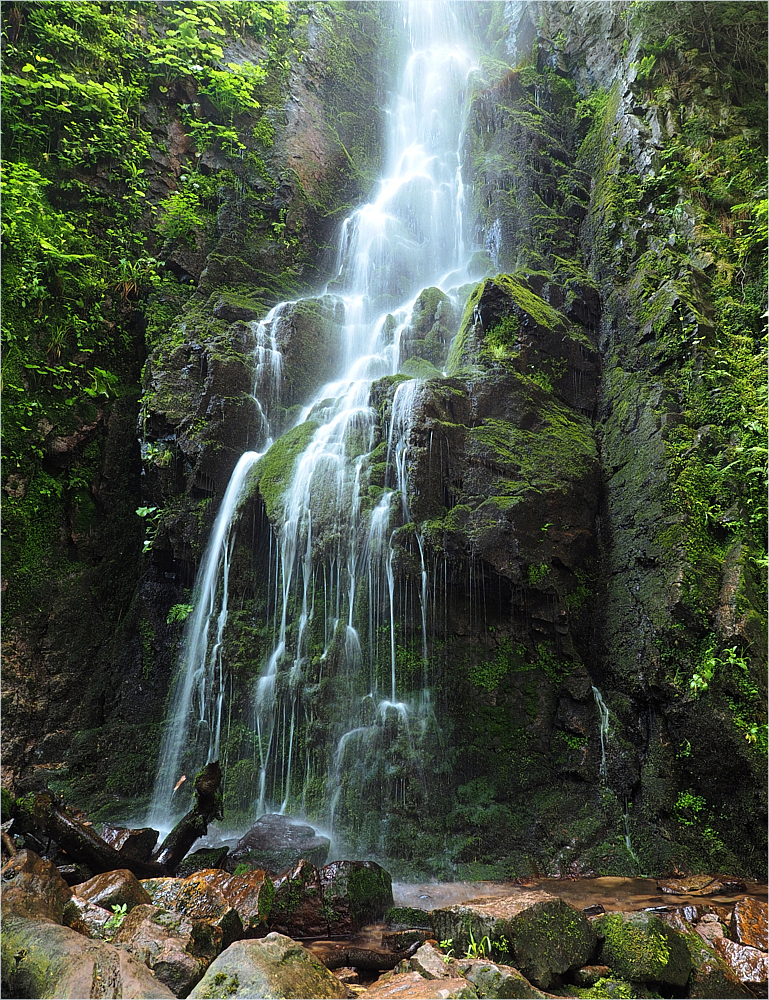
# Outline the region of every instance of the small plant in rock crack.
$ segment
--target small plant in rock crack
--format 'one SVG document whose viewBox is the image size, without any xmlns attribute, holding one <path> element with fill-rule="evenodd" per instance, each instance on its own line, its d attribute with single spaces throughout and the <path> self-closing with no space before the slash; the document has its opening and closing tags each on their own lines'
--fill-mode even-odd
<svg viewBox="0 0 769 1000">
<path fill-rule="evenodd" d="M 488 935 L 484 935 L 479 942 L 475 941 L 472 930 L 469 930 L 470 943 L 467 949 L 466 958 L 476 959 L 479 958 L 485 958 L 490 955 L 492 947 L 491 941 Z"/>
<path fill-rule="evenodd" d="M 125 918 L 127 914 L 127 903 L 122 904 L 116 904 L 111 907 L 112 911 L 112 915 L 106 922 L 104 926 L 105 934 L 110 938 L 114 937 Z"/>
<path fill-rule="evenodd" d="M 444 962 L 448 965 L 454 953 L 452 946 L 453 942 L 452 938 L 441 940 L 439 944 L 441 950 L 445 952 L 444 957 Z"/>
</svg>

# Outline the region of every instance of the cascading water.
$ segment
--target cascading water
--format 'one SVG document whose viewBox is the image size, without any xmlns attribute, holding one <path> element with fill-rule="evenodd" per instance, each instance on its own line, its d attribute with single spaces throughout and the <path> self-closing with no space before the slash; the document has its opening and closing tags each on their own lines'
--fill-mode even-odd
<svg viewBox="0 0 769 1000">
<path fill-rule="evenodd" d="M 608 738 L 609 720 L 609 712 L 607 707 L 599 690 L 593 685 L 592 689 L 599 716 L 599 730 L 601 749 L 601 755 L 600 776 L 605 783 L 607 776 L 606 743 Z"/>
<path fill-rule="evenodd" d="M 422 760 L 441 740 L 432 707 L 427 666 L 429 581 L 421 538 L 411 528 L 408 456 L 419 381 L 402 382 L 390 403 L 387 461 L 392 481 L 373 504 L 367 481 L 373 448 L 384 444 L 370 393 L 373 380 L 399 372 L 401 336 L 421 290 L 435 286 L 450 295 L 466 279 L 462 230 L 462 184 L 459 154 L 467 77 L 474 63 L 462 40 L 469 36 L 456 17 L 464 5 L 424 1 L 402 4 L 409 48 L 391 121 L 386 171 L 375 197 L 352 214 L 342 226 L 337 275 L 325 294 L 335 296 L 344 316 L 337 380 L 324 386 L 298 419 L 315 431 L 294 466 L 291 484 L 283 495 L 276 570 L 279 577 L 277 635 L 253 689 L 253 725 L 258 773 L 256 815 L 273 810 L 301 813 L 326 821 L 341 842 L 375 844 L 377 823 L 411 797 L 418 802 L 427 796 Z M 181 750 L 189 736 L 191 693 L 197 683 L 210 683 L 209 623 L 213 614 L 213 594 L 227 591 L 220 579 L 224 553 L 237 498 L 226 509 L 223 502 L 215 531 L 221 538 L 204 562 L 196 590 L 194 618 L 186 636 L 182 677 L 163 754 L 155 801 L 159 808 L 176 779 Z M 286 304 L 271 311 L 257 338 L 257 367 L 263 382 L 268 361 L 279 384 L 273 328 Z M 421 623 L 419 664 L 405 654 L 405 636 L 412 621 Z M 420 567 L 411 576 L 398 572 L 400 562 L 412 560 Z M 263 383 L 254 393 L 260 413 L 268 390 Z M 209 705 L 208 728 L 219 730 L 215 705 Z"/>
</svg>

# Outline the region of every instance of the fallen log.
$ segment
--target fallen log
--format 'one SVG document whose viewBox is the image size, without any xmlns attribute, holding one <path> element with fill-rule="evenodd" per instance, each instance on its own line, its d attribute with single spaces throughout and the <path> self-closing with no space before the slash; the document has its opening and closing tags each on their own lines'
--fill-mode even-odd
<svg viewBox="0 0 769 1000">
<path fill-rule="evenodd" d="M 174 872 L 197 839 L 206 834 L 209 822 L 223 818 L 223 802 L 220 787 L 222 774 L 219 762 L 215 761 L 207 764 L 196 776 L 194 784 L 194 800 L 193 807 L 176 825 L 152 856 L 152 861 Z"/>
<path fill-rule="evenodd" d="M 122 869 L 128 869 L 139 878 L 166 877 L 172 872 L 163 864 L 155 861 L 139 861 L 126 858 L 105 841 L 91 828 L 78 820 L 47 791 L 18 800 L 14 828 L 25 834 L 43 833 L 72 859 L 85 865 L 95 874 Z"/>
</svg>

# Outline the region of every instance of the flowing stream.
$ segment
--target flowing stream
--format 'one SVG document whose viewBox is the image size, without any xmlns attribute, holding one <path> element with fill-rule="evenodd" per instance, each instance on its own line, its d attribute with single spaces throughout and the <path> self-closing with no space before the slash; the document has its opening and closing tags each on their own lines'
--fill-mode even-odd
<svg viewBox="0 0 769 1000">
<path fill-rule="evenodd" d="M 370 201 L 355 210 L 341 226 L 337 274 L 324 293 L 342 319 L 337 376 L 307 404 L 296 422 L 309 424 L 308 442 L 296 460 L 291 482 L 282 499 L 282 518 L 269 572 L 276 585 L 275 641 L 254 685 L 252 695 L 258 789 L 253 817 L 272 810 L 321 819 L 337 839 L 350 844 L 350 830 L 374 840 L 377 833 L 361 831 L 364 812 L 377 822 L 407 801 L 425 801 L 428 789 L 421 763 L 430 747 L 440 747 L 441 732 L 432 709 L 428 656 L 430 581 L 422 540 L 411 528 L 409 454 L 421 384 L 416 378 L 399 384 L 384 415 L 388 424 L 385 440 L 370 394 L 374 380 L 399 373 L 401 339 L 421 290 L 437 286 L 461 307 L 460 287 L 467 281 L 460 154 L 467 79 L 474 65 L 461 15 L 464 4 L 422 1 L 402 4 L 405 58 L 390 114 L 385 171 Z M 219 653 L 227 616 L 227 572 L 244 482 L 260 455 L 251 451 L 241 458 L 225 495 L 195 587 L 194 611 L 186 627 L 182 663 L 163 744 L 150 821 L 160 823 L 179 773 L 182 750 L 195 740 L 213 760 L 219 753 L 227 677 Z M 263 451 L 270 445 L 269 413 L 279 399 L 282 371 L 276 331 L 291 302 L 276 306 L 256 330 L 258 376 L 253 397 L 262 422 Z M 368 480 L 372 451 L 386 446 L 386 489 L 372 503 Z M 409 557 L 415 570 L 407 577 L 398 572 L 398 561 Z M 417 633 L 404 651 L 407 629 Z"/>
</svg>

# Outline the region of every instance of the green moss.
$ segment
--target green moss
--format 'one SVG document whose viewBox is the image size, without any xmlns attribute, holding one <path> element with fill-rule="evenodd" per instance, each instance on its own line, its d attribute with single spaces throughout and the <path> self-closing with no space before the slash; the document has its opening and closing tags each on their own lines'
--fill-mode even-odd
<svg viewBox="0 0 769 1000">
<path fill-rule="evenodd" d="M 277 440 L 263 457 L 255 465 L 250 475 L 247 495 L 257 489 L 265 504 L 267 515 L 272 523 L 276 523 L 280 520 L 285 491 L 290 485 L 296 460 L 306 449 L 319 425 L 318 420 L 310 419 L 288 431 Z"/>
<path fill-rule="evenodd" d="M 613 913 L 600 916 L 594 925 L 599 936 L 605 939 L 600 959 L 622 978 L 644 982 L 663 982 L 681 986 L 685 985 L 691 971 L 691 959 L 684 938 L 668 927 L 658 918 L 648 914 L 625 914 Z"/>
</svg>

